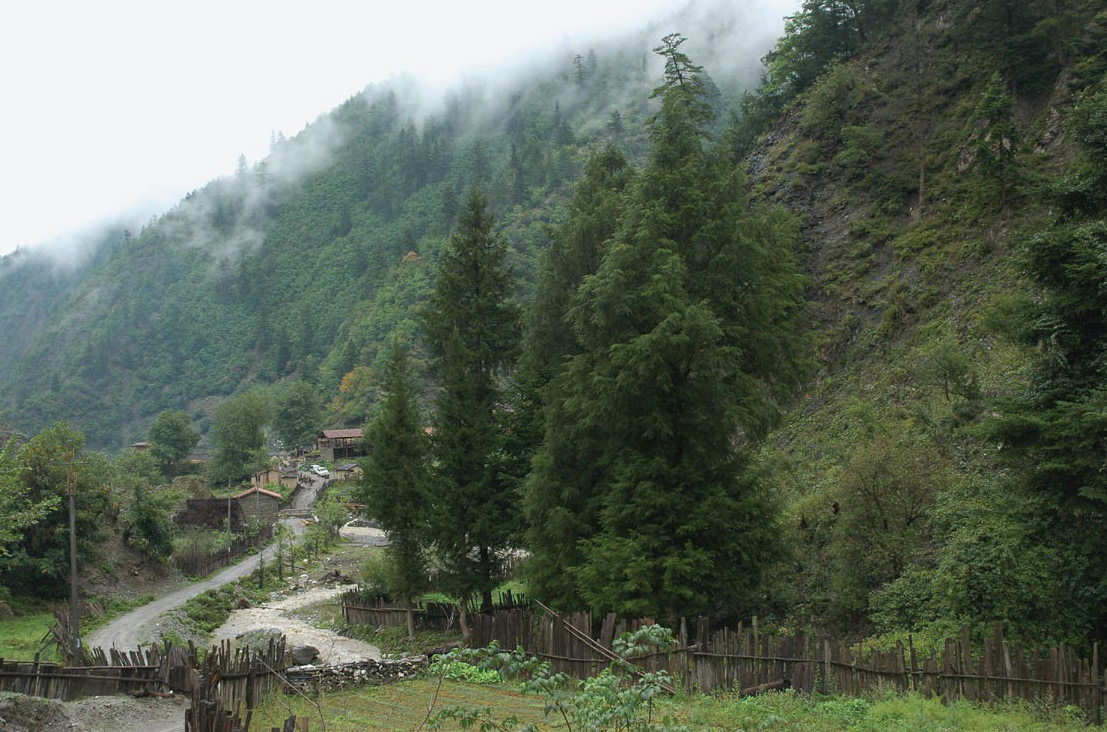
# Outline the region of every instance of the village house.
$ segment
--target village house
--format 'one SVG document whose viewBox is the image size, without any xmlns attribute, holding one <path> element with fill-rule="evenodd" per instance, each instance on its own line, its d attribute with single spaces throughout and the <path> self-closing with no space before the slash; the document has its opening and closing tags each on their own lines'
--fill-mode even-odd
<svg viewBox="0 0 1107 732">
<path fill-rule="evenodd" d="M 251 477 L 251 486 L 256 487 L 263 488 L 267 485 L 278 485 L 282 487 L 291 489 L 296 487 L 299 473 L 297 469 L 293 467 L 269 467 L 258 471 Z"/>
<path fill-rule="evenodd" d="M 299 470 L 295 467 L 290 466 L 279 468 L 280 477 L 279 478 L 279 483 L 283 488 L 294 489 L 297 485 L 299 477 Z"/>
<path fill-rule="evenodd" d="M 279 504 L 282 496 L 278 493 L 257 486 L 253 486 L 237 494 L 233 498 L 238 505 L 244 520 L 248 523 L 255 520 L 264 526 L 272 526 L 278 519 Z"/>
<path fill-rule="evenodd" d="M 364 448 L 362 443 L 363 431 L 360 427 L 350 429 L 335 429 L 323 430 L 320 434 L 317 441 L 322 462 L 333 463 L 337 461 L 344 461 L 364 455 Z"/>
<path fill-rule="evenodd" d="M 279 484 L 281 476 L 280 468 L 274 467 L 268 467 L 256 472 L 251 478 L 251 486 L 262 488 L 268 484 Z"/>
<path fill-rule="evenodd" d="M 354 480 L 361 477 L 362 472 L 360 467 L 357 463 L 347 462 L 336 466 L 334 473 L 335 479 L 341 481 Z"/>
</svg>

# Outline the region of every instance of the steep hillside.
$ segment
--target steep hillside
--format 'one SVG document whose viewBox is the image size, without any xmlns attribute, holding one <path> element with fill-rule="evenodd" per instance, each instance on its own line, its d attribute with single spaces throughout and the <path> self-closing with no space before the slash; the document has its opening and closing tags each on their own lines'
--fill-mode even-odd
<svg viewBox="0 0 1107 732">
<path fill-rule="evenodd" d="M 803 217 L 819 373 L 765 453 L 786 497 L 794 557 L 782 571 L 778 606 L 795 621 L 825 623 L 847 629 L 922 631 L 996 619 L 1011 620 L 1016 631 L 1083 639 L 1100 612 L 1056 607 L 1056 597 L 1087 596 L 1098 580 L 1076 569 L 1047 507 L 1050 498 L 1022 490 L 1020 475 L 1001 455 L 1003 443 L 984 439 L 997 402 L 1026 388 L 1034 353 L 1004 338 L 1003 306 L 1014 294 L 1039 297 L 1023 270 L 1026 237 L 1044 227 L 1057 210 L 1051 181 L 1068 171 L 1076 150 L 1066 125 L 1075 99 L 1094 90 L 1104 71 L 1103 36 L 1107 21 L 1102 2 L 1054 9 L 1030 3 L 899 3 L 861 3 L 861 13 L 831 26 L 818 11 L 834 4 L 808 2 L 774 52 L 761 97 L 746 102 L 748 111 L 779 110 L 779 116 L 750 156 L 755 187 Z M 817 72 L 801 66 L 831 46 Z M 814 52 L 790 57 L 798 47 Z"/>
</svg>

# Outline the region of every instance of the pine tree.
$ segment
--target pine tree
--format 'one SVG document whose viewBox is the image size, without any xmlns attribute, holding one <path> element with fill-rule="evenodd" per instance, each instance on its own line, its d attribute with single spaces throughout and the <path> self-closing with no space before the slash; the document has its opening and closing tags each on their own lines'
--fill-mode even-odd
<svg viewBox="0 0 1107 732">
<path fill-rule="evenodd" d="M 482 196 L 474 189 L 441 261 L 436 287 L 422 320 L 434 376 L 438 386 L 434 409 L 432 450 L 436 491 L 431 525 L 444 566 L 444 580 L 462 598 L 479 591 L 484 609 L 491 607 L 492 591 L 500 579 L 504 554 L 519 531 L 517 487 L 505 469 L 503 397 L 503 379 L 515 361 L 520 334 L 520 313 L 514 301 L 515 281 L 506 263 L 507 245 L 493 230 L 493 219 Z"/>
<path fill-rule="evenodd" d="M 1107 174 L 1107 78 L 1098 89 L 1084 95 L 1073 112 L 1071 130 L 1083 148 L 1070 172 L 1053 185 L 1060 212 L 1051 226 L 1027 238 L 1021 262 L 1025 273 L 1043 290 L 1044 298 L 1021 301 L 1008 322 L 1016 339 L 1036 350 L 1029 387 L 1015 397 L 998 401 L 994 418 L 987 425 L 991 437 L 1004 446 L 1003 454 L 1021 468 L 1032 490 L 1052 503 L 1052 515 L 1038 542 L 1053 543 L 1074 556 L 1070 567 L 1075 581 L 1083 588 L 1079 598 L 1068 598 L 1100 632 L 1107 626 L 1107 577 L 1102 560 L 1103 541 L 1089 541 L 1089 537 L 1102 537 L 1107 529 L 1107 475 L 1104 471 L 1104 446 L 1107 442 L 1107 390 L 1104 386 L 1104 365 L 1107 361 L 1107 266 L 1102 253 L 1107 250 L 1107 197 L 1102 193 Z"/>
<path fill-rule="evenodd" d="M 566 223 L 555 231 L 540 272 L 534 301 L 528 313 L 527 333 L 516 377 L 520 398 L 515 411 L 527 420 L 539 463 L 524 482 L 523 505 L 527 521 L 527 544 L 532 553 L 527 565 L 528 588 L 554 607 L 573 607 L 581 602 L 572 585 L 565 582 L 567 568 L 580 563 L 577 540 L 588 537 L 598 509 L 585 499 L 598 478 L 582 467 L 596 464 L 599 439 L 567 413 L 565 399 L 572 387 L 561 375 L 566 360 L 583 350 L 567 316 L 572 300 L 585 277 L 595 274 L 622 215 L 633 174 L 623 154 L 611 145 L 590 159 L 571 199 Z"/>
<path fill-rule="evenodd" d="M 748 607 L 773 546 L 774 510 L 757 489 L 741 445 L 763 433 L 775 416 L 775 400 L 802 376 L 804 362 L 799 310 L 803 282 L 792 253 L 797 240 L 795 224 L 785 215 L 751 205 L 744 195 L 744 181 L 708 149 L 707 128 L 714 119 L 702 70 L 680 51 L 682 36 L 667 36 L 655 51 L 666 59 L 664 84 L 655 91 L 661 107 L 650 122 L 651 158 L 619 216 L 619 224 L 595 274 L 586 278 L 572 296 L 567 314 L 577 349 L 551 383 L 544 442 L 535 457 L 526 495 L 531 528 L 531 569 L 563 605 L 581 597 L 591 608 L 628 614 L 695 613 L 712 606 Z M 559 529 L 578 546 L 557 550 L 553 541 Z M 545 517 L 539 532 L 532 522 L 535 516 Z"/>
<path fill-rule="evenodd" d="M 983 185 L 989 188 L 998 185 L 997 196 L 1001 207 L 1006 205 L 1010 191 L 1017 180 L 1018 170 L 1018 148 L 1020 141 L 1020 134 L 1014 118 L 1014 100 L 1000 74 L 994 72 L 971 117 L 974 126 L 973 140 L 976 157 L 975 164 Z"/>
<path fill-rule="evenodd" d="M 419 416 L 416 391 L 406 350 L 399 342 L 393 342 L 382 386 L 383 405 L 380 413 L 366 430 L 365 441 L 368 451 L 358 495 L 370 515 L 378 520 L 389 539 L 389 553 L 393 568 L 393 585 L 407 609 L 409 636 L 414 637 L 413 599 L 425 587 L 426 569 L 425 549 L 429 536 L 427 511 L 429 484 L 426 438 L 422 421 Z"/>
</svg>

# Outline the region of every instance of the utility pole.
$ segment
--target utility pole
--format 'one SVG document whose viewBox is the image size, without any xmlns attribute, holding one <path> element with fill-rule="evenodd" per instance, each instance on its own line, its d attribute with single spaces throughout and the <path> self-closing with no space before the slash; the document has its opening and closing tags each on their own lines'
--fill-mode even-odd
<svg viewBox="0 0 1107 732">
<path fill-rule="evenodd" d="M 76 536 L 76 507 L 75 503 L 76 491 L 76 457 L 74 448 L 70 447 L 66 455 L 68 466 L 67 483 L 69 507 L 69 539 L 70 561 L 70 611 L 72 631 L 71 644 L 72 657 L 76 663 L 80 657 L 81 642 L 80 633 L 80 617 L 78 587 Z"/>
</svg>

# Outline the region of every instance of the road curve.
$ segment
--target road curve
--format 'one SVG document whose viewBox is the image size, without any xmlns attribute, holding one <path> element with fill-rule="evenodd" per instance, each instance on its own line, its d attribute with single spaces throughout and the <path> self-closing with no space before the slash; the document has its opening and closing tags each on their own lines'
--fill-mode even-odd
<svg viewBox="0 0 1107 732">
<path fill-rule="evenodd" d="M 131 650 L 158 640 L 156 625 L 160 616 L 182 605 L 194 596 L 247 576 L 256 569 L 261 559 L 271 560 L 276 550 L 275 546 L 270 546 L 257 555 L 252 556 L 235 565 L 228 567 L 207 579 L 187 586 L 167 594 L 118 618 L 89 635 L 84 641 L 88 647 L 118 648 L 123 651 Z"/>
<path fill-rule="evenodd" d="M 116 619 L 88 636 L 84 640 L 85 645 L 91 647 L 114 648 L 127 651 L 158 641 L 157 622 L 162 615 L 182 605 L 191 598 L 208 590 L 216 588 L 247 576 L 252 573 L 262 559 L 271 560 L 277 549 L 271 545 L 257 555 L 248 558 L 236 565 L 228 567 L 209 578 L 169 593 Z M 325 483 L 324 479 L 307 473 L 311 483 L 310 495 L 312 503 Z M 281 522 L 298 535 L 303 534 L 304 526 L 298 519 L 285 519 Z"/>
</svg>

